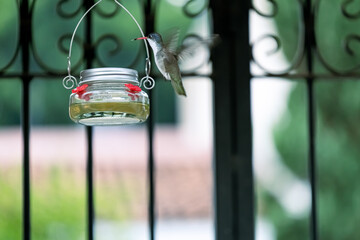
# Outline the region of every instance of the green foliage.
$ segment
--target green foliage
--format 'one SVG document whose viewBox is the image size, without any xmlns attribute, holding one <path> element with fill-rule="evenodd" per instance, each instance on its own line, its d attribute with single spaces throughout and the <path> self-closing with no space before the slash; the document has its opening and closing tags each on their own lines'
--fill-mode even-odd
<svg viewBox="0 0 360 240">
<path fill-rule="evenodd" d="M 288 112 L 282 117 L 274 130 L 274 134 L 275 142 L 278 147 L 282 157 L 288 167 L 298 176 L 304 179 L 307 177 L 307 165 L 304 161 L 307 157 L 308 145 L 308 141 L 306 118 L 307 111 L 306 110 L 306 91 L 304 83 L 299 83 L 293 90 L 291 96 L 288 101 Z"/>
<path fill-rule="evenodd" d="M 32 225 L 32 234 L 33 238 L 38 240 L 59 239 L 78 239 L 84 233 L 85 210 L 84 205 L 85 201 L 84 196 L 84 191 L 80 189 L 80 185 L 73 185 L 74 178 L 63 178 L 62 174 L 53 169 L 50 179 L 42 179 L 39 187 L 33 185 L 31 199 Z M 2 214 L 0 216 L 0 239 L 21 239 L 22 233 L 21 229 L 22 219 L 21 174 L 20 168 L 9 168 L 5 171 L 1 172 L 0 179 L 0 187 L 1 191 L 0 204 L 0 210 Z"/>
<path fill-rule="evenodd" d="M 31 205 L 33 228 L 32 235 L 34 239 L 44 240 L 51 239 L 61 240 L 62 239 L 79 239 L 83 234 L 85 227 L 85 190 L 80 188 L 84 186 L 73 184 L 77 181 L 76 176 L 68 176 L 68 174 L 62 173 L 56 168 L 52 168 L 47 178 L 43 176 L 41 181 L 32 188 L 32 207 Z"/>
<path fill-rule="evenodd" d="M 318 113 L 318 149 L 317 149 L 319 176 L 318 182 L 319 188 L 320 219 L 321 233 L 326 239 L 353 239 L 360 234 L 360 230 L 357 226 L 356 222 L 360 220 L 360 208 L 357 201 L 360 199 L 360 188 L 356 181 L 360 172 L 360 164 L 359 160 L 360 152 L 358 145 L 360 138 L 360 133 L 357 126 L 360 118 L 360 96 L 359 98 L 360 83 L 352 81 L 344 81 L 342 82 L 322 82 L 318 84 L 316 89 Z M 340 225 L 344 227 L 341 228 L 335 228 Z"/>
<path fill-rule="evenodd" d="M 328 82 L 324 81 L 316 84 L 316 106 L 317 112 L 316 151 L 318 175 L 318 184 L 319 228 L 321 237 L 328 240 L 343 239 L 353 239 L 360 234 L 357 223 L 360 219 L 360 209 L 357 203 L 360 199 L 360 188 L 356 181 L 360 173 L 359 150 L 357 145 L 360 140 L 360 133 L 357 127 L 360 118 L 360 98 L 357 93 L 360 89 L 360 83 L 352 81 L 336 82 Z M 275 130 L 275 142 L 285 164 L 299 177 L 303 179 L 307 178 L 305 165 L 307 160 L 306 131 L 306 113 L 304 109 L 304 99 L 298 96 L 306 94 L 303 86 L 299 84 L 292 92 L 289 99 L 289 112 L 279 123 Z M 280 236 L 284 230 L 279 223 L 278 229 Z M 344 226 L 339 229 L 339 225 Z"/>
<path fill-rule="evenodd" d="M 8 125 L 19 124 L 20 122 L 21 97 L 21 82 L 16 80 L 4 80 L 0 81 L 0 125 Z"/>
<path fill-rule="evenodd" d="M 69 172 L 57 167 L 51 168 L 33 172 L 32 184 L 31 188 L 32 238 L 38 240 L 61 240 L 66 239 L 73 240 L 81 239 L 85 236 L 86 212 L 86 200 L 85 181 L 82 180 L 82 175 L 77 172 Z M 21 168 L 15 167 L 3 169 L 0 175 L 0 187 L 1 191 L 0 204 L 0 239 L 20 240 L 22 235 L 21 227 L 22 219 L 21 174 Z M 109 184 L 103 184 L 96 189 L 95 198 L 97 218 L 110 220 L 119 222 L 128 217 L 130 213 L 128 207 L 135 196 L 125 187 L 119 187 L 117 182 L 112 182 Z"/>
<path fill-rule="evenodd" d="M 277 239 L 281 239 L 302 240 L 306 239 L 308 235 L 307 233 L 308 221 L 306 218 L 293 218 L 287 214 L 287 213 L 281 206 L 274 197 L 265 191 L 258 185 L 256 194 L 260 205 L 260 214 L 268 217 L 276 227 L 277 233 Z"/>
<path fill-rule="evenodd" d="M 360 83 L 349 79 L 340 79 L 333 81 L 318 79 L 315 84 L 316 134 L 317 179 L 318 195 L 319 233 L 321 239 L 332 240 L 343 239 L 347 240 L 359 238 L 360 230 L 357 225 L 360 220 L 360 188 L 357 180 L 360 173 L 360 151 L 358 145 L 360 141 L 360 132 L 358 128 L 360 117 Z M 345 1 L 328 0 L 330 1 L 319 1 L 319 7 L 316 16 L 316 37 L 319 54 L 314 56 L 315 73 L 328 73 L 325 64 L 340 72 L 346 72 L 359 64 L 360 59 L 357 54 L 360 50 L 358 42 L 354 40 L 347 42 L 347 36 L 360 33 L 358 26 L 360 22 L 358 18 L 350 20 L 344 17 L 341 10 L 342 5 L 349 13 L 355 14 L 354 9 L 359 9 L 359 2 L 354 1 L 344 6 Z M 303 83 L 298 83 L 289 96 L 288 105 L 288 110 L 277 125 L 274 131 L 275 144 L 286 165 L 300 178 L 306 180 L 308 177 L 306 173 L 307 151 L 307 123 L 306 90 Z M 287 40 L 292 39 L 299 39 L 298 29 L 288 25 L 298 20 L 299 6 L 296 1 L 278 0 L 279 16 L 275 18 L 280 37 L 283 41 L 283 51 L 290 62 L 296 49 L 296 44 Z M 295 235 L 310 230 L 300 228 L 296 224 L 287 228 L 278 219 L 286 219 L 284 211 L 273 198 L 266 202 L 274 213 L 269 214 L 276 226 L 279 240 L 294 239 Z M 354 54 L 347 53 L 345 47 L 348 44 Z M 308 217 L 304 217 L 298 221 L 305 221 Z M 294 236 L 287 235 L 290 230 Z"/>
<path fill-rule="evenodd" d="M 0 204 L 0 239 L 7 239 L 20 240 L 22 235 L 21 231 L 22 217 L 22 213 L 21 194 L 19 194 L 21 183 L 21 178 L 19 172 L 17 175 L 16 171 L 8 171 L 6 175 L 2 172 L 0 172 L 0 187 L 1 191 Z"/>
</svg>

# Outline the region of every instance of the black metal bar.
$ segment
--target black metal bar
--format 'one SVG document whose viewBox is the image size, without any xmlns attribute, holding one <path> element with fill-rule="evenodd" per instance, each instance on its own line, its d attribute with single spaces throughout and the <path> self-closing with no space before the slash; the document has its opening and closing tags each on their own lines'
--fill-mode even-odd
<svg viewBox="0 0 360 240">
<path fill-rule="evenodd" d="M 283 80 L 287 81 L 289 80 L 293 80 L 298 81 L 296 80 L 307 78 L 317 79 L 317 81 L 325 80 L 328 81 L 343 81 L 344 79 L 355 80 L 359 80 L 360 76 L 360 75 L 356 73 L 350 74 L 335 75 L 323 74 L 306 73 L 290 74 L 286 73 L 288 74 L 281 74 L 277 75 L 273 74 L 257 75 L 253 75 L 252 78 L 279 78 L 279 80 Z"/>
<path fill-rule="evenodd" d="M 87 197 L 87 236 L 89 240 L 93 240 L 94 238 L 94 201 L 93 197 L 94 195 L 94 190 L 93 181 L 94 183 L 93 174 L 93 145 L 92 141 L 93 137 L 93 131 L 92 127 L 86 127 L 87 147 L 88 151 L 87 156 L 86 179 Z"/>
<path fill-rule="evenodd" d="M 249 31 L 249 18 L 250 0 L 241 1 L 231 0 L 211 0 L 210 4 L 214 19 L 214 32 L 220 35 L 222 41 L 212 52 L 214 89 L 215 139 L 214 179 L 215 187 L 215 220 L 216 240 L 254 240 L 254 203 L 252 157 L 251 119 L 250 96 L 250 68 L 249 64 L 250 54 Z"/>
<path fill-rule="evenodd" d="M 154 114 L 151 114 L 150 115 L 147 121 L 147 127 L 149 148 L 148 157 L 148 184 L 149 190 L 148 188 L 149 193 L 148 198 L 148 213 L 149 235 L 149 240 L 155 240 L 156 222 L 156 184 L 155 180 L 156 172 L 156 168 L 153 149 L 154 129 Z M 145 16 L 145 28 L 147 33 L 154 32 L 154 10 L 152 7 L 152 0 L 147 0 L 146 5 L 144 10 Z M 150 100 L 150 110 L 154 113 L 154 105 L 153 90 L 149 90 L 148 93 Z"/>
<path fill-rule="evenodd" d="M 326 80 L 327 81 L 344 81 L 344 79 L 353 80 L 359 80 L 360 76 L 358 73 L 346 73 L 337 75 L 321 74 L 315 73 L 317 74 L 299 73 L 291 74 L 290 72 L 285 74 L 274 74 L 254 75 L 250 76 L 255 79 L 262 78 L 266 79 L 267 78 L 279 78 L 279 80 L 284 80 L 286 81 L 291 80 L 296 81 L 300 79 L 309 78 L 315 79 L 318 81 Z M 58 81 L 60 75 L 66 75 L 67 73 L 56 75 L 48 75 L 40 73 L 30 73 L 29 76 L 31 79 L 36 78 L 45 78 L 50 80 L 54 80 Z M 18 78 L 23 76 L 17 73 L 12 74 L 8 73 L 0 76 L 0 80 L 7 80 L 13 78 Z M 184 77 L 193 77 L 208 78 L 212 75 L 200 74 L 193 74 L 185 73 L 181 75 Z M 155 74 L 151 74 L 155 78 L 162 77 L 161 75 Z"/>
<path fill-rule="evenodd" d="M 304 73 L 304 74 L 298 73 L 300 74 L 283 74 L 277 75 L 273 74 L 257 75 L 250 76 L 254 79 L 264 78 L 262 79 L 271 78 L 277 78 L 280 80 L 289 81 L 287 80 L 296 81 L 308 78 L 316 79 L 316 81 L 344 81 L 344 79 L 349 80 L 358 81 L 360 77 L 357 73 L 351 74 L 336 75 L 320 74 L 308 74 Z M 59 81 L 59 75 L 49 75 L 43 74 L 31 73 L 28 77 L 32 79 L 35 78 L 45 78 L 50 80 L 54 80 Z M 18 78 L 23 76 L 20 74 L 8 74 L 0 76 L 0 80 L 7 80 L 13 78 Z M 184 77 L 191 77 L 210 78 L 212 75 L 200 74 L 189 74 L 185 73 L 181 75 Z M 163 77 L 156 74 L 152 75 L 154 78 Z"/>
<path fill-rule="evenodd" d="M 30 193 L 30 124 L 30 120 L 29 115 L 30 111 L 29 100 L 30 99 L 29 94 L 30 91 L 29 86 L 31 79 L 29 76 L 30 47 L 31 39 L 31 16 L 29 10 L 29 4 L 28 0 L 21 0 L 20 5 L 20 42 L 22 53 L 22 121 L 21 121 L 23 140 L 23 240 L 31 240 L 31 216 Z"/>
<path fill-rule="evenodd" d="M 30 79 L 23 78 L 22 97 L 22 124 L 23 146 L 23 240 L 31 240 L 31 213 L 30 208 L 31 210 L 30 203 L 30 153 L 29 155 L 30 147 L 30 138 L 29 109 L 29 85 Z"/>
<path fill-rule="evenodd" d="M 155 175 L 156 169 L 153 148 L 154 123 L 154 119 L 153 114 L 150 114 L 150 115 L 147 122 L 148 142 L 149 146 L 148 159 L 148 181 L 149 181 L 148 185 L 149 189 L 148 202 L 148 212 L 149 234 L 149 238 L 150 240 L 154 240 L 155 238 L 156 211 L 156 205 L 155 196 L 156 192 Z M 152 101 L 153 97 L 152 90 L 148 91 L 149 97 Z M 153 113 L 154 112 L 153 108 L 154 104 L 150 101 L 150 110 L 151 108 Z"/>
<path fill-rule="evenodd" d="M 316 199 L 317 201 L 316 182 L 316 160 L 315 151 L 316 147 L 315 130 L 315 115 L 314 98 L 313 79 L 308 78 L 306 82 L 307 87 L 308 99 L 307 103 L 308 107 L 308 126 L 309 156 L 308 168 L 311 190 L 311 219 L 310 223 L 311 237 L 312 240 L 318 240 L 317 233 L 317 204 Z"/>
<path fill-rule="evenodd" d="M 238 39 L 234 47 L 234 62 L 231 63 L 235 74 L 233 81 L 235 92 L 234 102 L 237 102 L 236 109 L 236 134 L 237 134 L 235 151 L 236 153 L 236 159 L 233 159 L 237 175 L 237 192 L 236 203 L 238 206 L 236 217 L 237 223 L 236 228 L 238 232 L 236 239 L 252 240 L 255 239 L 254 198 L 254 186 L 252 156 L 252 135 L 251 112 L 251 82 L 250 65 L 249 60 L 251 55 L 249 37 L 249 13 L 251 6 L 251 0 L 245 0 L 241 1 L 233 1 L 233 7 L 238 10 L 232 14 L 232 28 L 235 32 L 235 39 Z M 233 10 L 229 10 L 230 14 Z M 239 27 L 239 22 L 241 23 Z"/>
<path fill-rule="evenodd" d="M 305 46 L 306 52 L 307 68 L 309 75 L 306 79 L 307 92 L 308 126 L 308 148 L 309 153 L 308 166 L 309 175 L 311 190 L 311 204 L 310 227 L 310 234 L 311 240 L 318 240 L 317 227 L 317 223 L 316 184 L 316 159 L 315 152 L 316 148 L 315 123 L 315 115 L 314 88 L 314 77 L 312 77 L 313 71 L 313 49 L 316 45 L 314 21 L 314 14 L 311 0 L 306 0 L 304 7 L 304 21 L 305 27 Z"/>
<path fill-rule="evenodd" d="M 94 193 L 93 165 L 93 131 L 92 127 L 86 127 L 87 147 L 87 161 L 86 176 L 87 198 L 87 240 L 94 240 L 94 224 L 95 216 Z M 86 65 L 87 69 L 92 68 L 93 63 L 95 56 L 94 49 L 92 45 L 92 13 L 90 12 L 86 18 L 85 32 L 84 51 L 84 57 L 86 61 Z M 94 0 L 84 0 L 84 6 L 85 10 L 89 9 L 95 4 Z"/>
<path fill-rule="evenodd" d="M 56 75 L 50 75 L 39 73 L 31 73 L 31 77 L 34 78 L 45 78 L 58 81 L 60 76 L 66 75 L 68 73 L 64 73 Z M 205 74 L 203 74 L 189 73 L 185 73 L 181 75 L 184 77 L 199 77 L 208 78 L 212 76 Z M 0 73 L 0 80 L 4 79 L 15 78 L 20 78 L 18 77 L 22 75 L 16 74 L 6 73 L 8 74 L 1 75 Z M 157 78 L 161 77 L 163 76 L 155 73 L 150 75 L 152 75 L 152 77 Z M 74 73 L 76 74 L 74 75 L 80 75 L 78 74 Z M 359 77 L 360 77 L 360 76 L 356 76 Z"/>
</svg>

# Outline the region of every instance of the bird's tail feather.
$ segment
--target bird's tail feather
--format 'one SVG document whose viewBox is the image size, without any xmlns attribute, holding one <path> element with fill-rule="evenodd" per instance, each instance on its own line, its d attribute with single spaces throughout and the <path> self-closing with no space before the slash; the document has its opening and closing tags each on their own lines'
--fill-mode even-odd
<svg viewBox="0 0 360 240">
<path fill-rule="evenodd" d="M 173 87 L 175 91 L 178 95 L 182 95 L 186 97 L 187 96 L 186 93 L 185 89 L 181 80 L 179 81 L 171 81 Z"/>
</svg>

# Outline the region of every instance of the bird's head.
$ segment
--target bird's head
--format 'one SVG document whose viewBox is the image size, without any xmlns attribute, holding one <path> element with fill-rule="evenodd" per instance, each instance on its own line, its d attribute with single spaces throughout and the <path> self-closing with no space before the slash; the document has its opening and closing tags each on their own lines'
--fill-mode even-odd
<svg viewBox="0 0 360 240">
<path fill-rule="evenodd" d="M 163 42 L 161 35 L 157 33 L 152 33 L 150 34 L 149 34 L 147 38 L 149 42 L 152 41 L 153 41 L 159 44 L 162 44 Z"/>
<path fill-rule="evenodd" d="M 163 45 L 163 41 L 161 35 L 158 33 L 151 33 L 146 37 L 141 37 L 133 39 L 136 40 L 146 39 L 149 43 L 153 50 L 157 50 L 161 48 Z"/>
</svg>

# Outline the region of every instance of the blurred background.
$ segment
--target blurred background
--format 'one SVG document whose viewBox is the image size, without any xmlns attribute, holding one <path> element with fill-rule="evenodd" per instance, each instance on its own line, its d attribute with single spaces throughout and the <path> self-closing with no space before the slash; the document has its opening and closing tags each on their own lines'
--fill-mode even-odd
<svg viewBox="0 0 360 240">
<path fill-rule="evenodd" d="M 72 123 L 68 116 L 69 96 L 71 92 L 62 86 L 62 79 L 65 75 L 71 33 L 84 12 L 81 0 L 66 1 L 29 1 L 32 8 L 32 35 L 30 73 L 37 76 L 30 81 L 30 150 L 31 172 L 31 209 L 32 239 L 43 240 L 86 239 L 86 169 L 87 148 L 85 127 Z M 188 98 L 176 97 L 170 83 L 159 77 L 151 99 L 154 105 L 151 113 L 155 122 L 154 135 L 154 156 L 156 160 L 156 183 L 157 239 L 212 239 L 214 235 L 212 220 L 212 144 L 213 140 L 212 121 L 212 83 L 210 79 L 209 51 L 202 49 L 181 66 L 184 74 L 189 76 L 184 82 Z M 95 219 L 95 239 L 145 239 L 148 234 L 147 212 L 148 190 L 147 164 L 148 155 L 147 128 L 146 123 L 134 126 L 104 127 L 94 127 L 93 136 Z M 0 80 L 0 239 L 22 239 L 22 147 L 21 117 L 22 79 L 8 78 Z M 140 78 L 144 75 L 145 51 L 143 42 L 130 40 L 142 36 L 136 25 L 127 14 L 112 1 L 105 0 L 92 11 L 94 45 L 96 57 L 93 67 L 124 67 L 138 69 Z M 157 1 L 155 27 L 166 39 L 175 30 L 180 30 L 179 43 L 191 40 L 192 36 L 209 38 L 211 30 L 209 12 L 206 1 L 191 3 L 187 1 Z M 17 1 L 0 1 L 1 24 L 0 33 L 0 70 L 2 74 L 12 75 L 22 71 L 21 50 L 17 49 L 19 42 L 19 13 Z M 86 18 L 77 31 L 72 51 L 72 72 L 76 77 L 85 67 L 83 46 Z M 144 28 L 144 1 L 121 1 Z M 152 76 L 161 76 L 154 66 Z"/>
<path fill-rule="evenodd" d="M 306 62 L 304 58 L 304 25 L 302 0 L 253 0 L 250 12 L 250 43 L 252 51 L 251 68 L 251 103 L 256 205 L 256 240 L 300 240 L 309 239 L 310 190 L 307 169 L 308 150 L 307 119 Z M 70 92 L 62 87 L 62 79 L 65 75 L 69 42 L 73 30 L 84 11 L 81 0 L 38 1 L 34 0 L 30 2 L 32 13 L 32 33 L 30 71 L 35 77 L 30 82 L 30 111 L 31 133 L 30 138 L 32 235 L 35 240 L 85 239 L 86 209 L 85 167 L 86 163 L 86 129 L 71 122 L 68 116 L 68 100 Z M 327 240 L 356 239 L 360 232 L 357 224 L 360 220 L 360 188 L 356 181 L 360 171 L 360 133 L 357 127 L 360 117 L 360 82 L 356 81 L 359 75 L 360 1 L 314 0 L 316 49 L 314 56 L 314 71 L 317 75 L 315 86 L 319 237 Z M 188 97 L 182 98 L 175 95 L 170 83 L 158 77 L 153 94 L 154 109 L 151 113 L 155 119 L 154 138 L 154 153 L 156 161 L 157 240 L 214 240 L 213 167 L 214 138 L 213 107 L 213 85 L 208 51 L 199 48 L 194 56 L 181 64 Z M 96 239 L 103 240 L 119 239 L 138 240 L 147 238 L 147 157 L 148 147 L 146 125 L 94 128 L 95 230 Z M 0 1 L 0 225 L 0 239 L 22 239 L 22 153 L 21 112 L 22 80 L 13 76 L 22 71 L 21 50 L 19 46 L 19 1 Z M 93 35 L 96 59 L 93 67 L 127 67 L 137 69 L 142 76 L 145 53 L 142 43 L 129 41 L 140 35 L 130 18 L 111 1 L 104 1 L 93 12 Z M 212 13 L 207 0 L 154 0 L 156 10 L 155 29 L 165 36 L 175 28 L 180 28 L 180 43 L 195 35 L 206 39 L 212 35 Z M 81 24 L 73 48 L 73 73 L 76 77 L 86 67 L 83 57 L 84 28 Z M 143 1 L 121 1 L 134 15 L 140 23 L 144 22 Z M 153 67 L 153 74 L 158 75 L 157 69 Z"/>
</svg>

